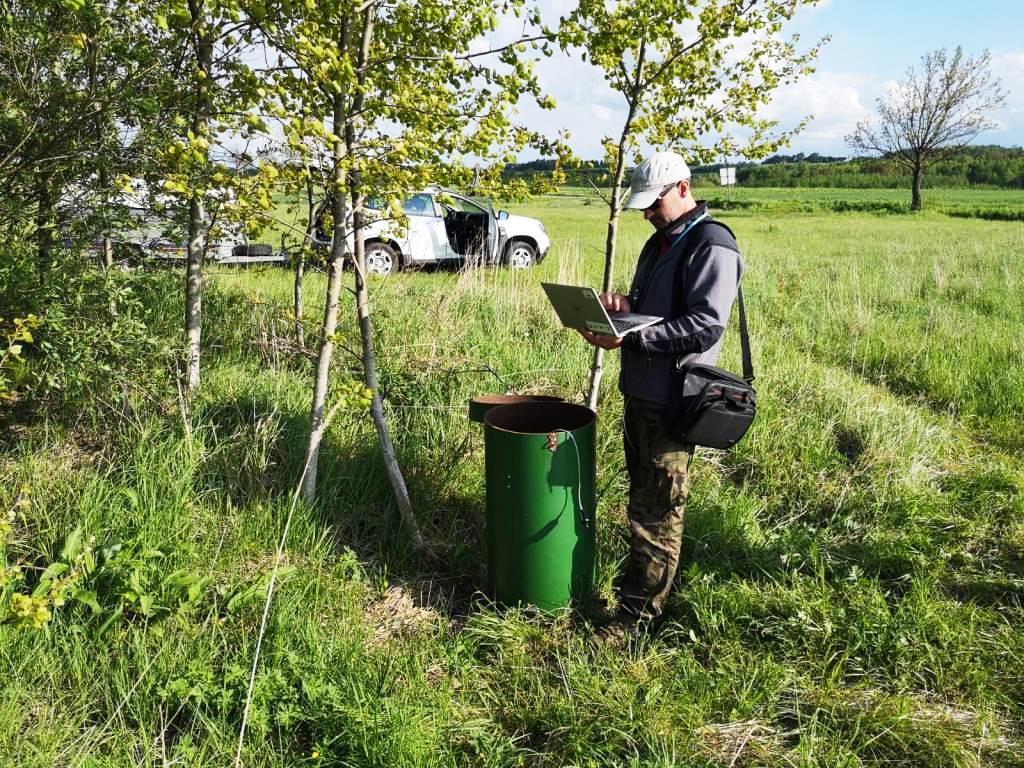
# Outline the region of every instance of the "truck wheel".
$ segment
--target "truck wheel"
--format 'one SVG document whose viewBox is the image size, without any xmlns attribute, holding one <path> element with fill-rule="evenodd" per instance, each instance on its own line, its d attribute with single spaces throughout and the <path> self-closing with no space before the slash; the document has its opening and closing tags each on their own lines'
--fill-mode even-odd
<svg viewBox="0 0 1024 768">
<path fill-rule="evenodd" d="M 514 240 L 509 244 L 507 252 L 506 261 L 507 266 L 514 269 L 518 269 L 529 268 L 535 264 L 537 252 L 535 247 L 528 242 L 523 240 Z"/>
<path fill-rule="evenodd" d="M 268 257 L 273 255 L 273 248 L 271 244 L 256 243 L 234 246 L 233 255 L 237 257 Z"/>
<path fill-rule="evenodd" d="M 386 243 L 378 242 L 366 244 L 365 256 L 366 268 L 369 273 L 381 276 L 386 276 L 398 270 L 400 263 L 398 253 Z"/>
</svg>

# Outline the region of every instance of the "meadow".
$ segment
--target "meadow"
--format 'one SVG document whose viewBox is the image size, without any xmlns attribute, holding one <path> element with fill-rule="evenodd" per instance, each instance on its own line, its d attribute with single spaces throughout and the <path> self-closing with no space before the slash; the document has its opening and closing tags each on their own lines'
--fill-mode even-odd
<svg viewBox="0 0 1024 768">
<path fill-rule="evenodd" d="M 246 766 L 1024 766 L 1024 269 L 1024 193 L 926 190 L 927 213 L 907 215 L 904 190 L 718 190 L 710 195 L 741 243 L 760 410 L 752 433 L 731 452 L 703 451 L 694 465 L 682 569 L 662 631 L 624 650 L 591 647 L 586 616 L 568 611 L 551 618 L 493 605 L 485 597 L 483 439 L 465 409 L 472 395 L 513 391 L 584 399 L 590 348 L 557 323 L 538 282 L 599 283 L 607 210 L 593 194 L 578 189 L 503 207 L 543 220 L 554 244 L 547 261 L 531 270 L 421 270 L 372 282 L 382 394 L 420 523 L 437 554 L 423 557 L 410 547 L 391 498 L 367 413 L 343 410 L 326 433 L 317 504 L 292 504 L 306 440 L 312 365 L 291 339 L 291 273 L 280 269 L 211 269 L 206 305 L 204 382 L 194 402 L 179 399 L 165 363 L 155 360 L 137 388 L 68 411 L 8 414 L 0 442 L 0 511 L 13 510 L 7 557 L 45 566 L 95 558 L 86 596 L 57 607 L 45 628 L 0 626 L 0 766 L 228 766 L 235 758 L 266 591 L 286 521 L 291 525 L 261 649 L 240 763 Z M 598 408 L 598 596 L 606 597 L 628 541 L 616 358 L 611 355 Z M 150 332 L 175 346 L 182 287 L 167 279 L 141 299 Z M 636 213 L 622 222 L 617 276 L 624 287 L 649 228 Z M 305 296 L 311 338 L 323 303 L 324 276 L 310 272 Z M 342 303 L 341 347 L 359 347 L 353 299 Z M 357 359 L 341 349 L 334 373 L 339 388 L 358 371 Z M 731 328 L 721 365 L 739 369 L 739 336 Z"/>
</svg>

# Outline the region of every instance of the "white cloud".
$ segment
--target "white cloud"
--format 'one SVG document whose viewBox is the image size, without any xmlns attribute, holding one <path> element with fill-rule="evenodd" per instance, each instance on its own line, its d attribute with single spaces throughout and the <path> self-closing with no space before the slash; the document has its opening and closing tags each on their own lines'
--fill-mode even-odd
<svg viewBox="0 0 1024 768">
<path fill-rule="evenodd" d="M 569 56 L 558 50 L 552 57 L 541 59 L 536 69 L 543 90 L 555 98 L 558 107 L 552 111 L 542 111 L 523 101 L 520 105 L 520 118 L 533 128 L 551 135 L 564 128 L 569 130 L 571 146 L 580 157 L 597 159 L 603 156 L 601 141 L 607 136 L 617 136 L 625 116 L 625 99 L 607 84 L 600 69 L 584 61 L 578 51 Z M 805 115 L 814 114 L 814 121 L 793 141 L 793 151 L 847 154 L 843 138 L 873 109 L 875 97 L 882 92 L 880 80 L 866 76 L 822 72 L 778 90 L 771 103 L 762 109 L 761 116 L 779 120 L 781 129 L 793 128 Z M 731 59 L 749 52 L 757 36 L 752 35 L 737 40 Z M 545 15 L 550 23 L 556 20 L 555 14 L 568 12 L 571 3 L 558 0 L 559 8 L 553 13 L 545 8 Z M 803 6 L 801 13 L 816 12 L 829 5 L 829 0 L 825 0 L 814 6 Z M 501 37 L 513 32 L 502 21 Z"/>
<path fill-rule="evenodd" d="M 875 113 L 875 99 L 887 94 L 903 75 L 901 71 L 871 75 L 848 71 L 820 71 L 793 84 L 780 87 L 761 113 L 765 117 L 779 120 L 781 129 L 793 128 L 804 116 L 814 115 L 807 128 L 793 139 L 791 149 L 785 151 L 845 155 L 851 152 L 843 139 L 854 130 L 857 122 Z M 606 83 L 599 69 L 582 60 L 577 52 L 570 56 L 557 51 L 554 56 L 540 60 L 537 70 L 543 89 L 557 100 L 557 108 L 552 111 L 542 111 L 522 102 L 520 118 L 532 127 L 551 135 L 564 128 L 569 130 L 571 144 L 580 157 L 597 159 L 603 155 L 601 140 L 607 136 L 616 136 L 626 113 L 624 99 Z M 1024 49 L 994 53 L 992 60 L 993 73 L 1000 78 L 1008 96 L 1005 108 L 992 115 L 999 127 L 982 135 L 978 140 L 1006 144 L 1024 144 Z M 558 8 L 553 14 L 545 8 L 549 23 L 556 21 L 558 13 L 566 13 L 570 8 L 569 1 L 557 0 Z M 816 13 L 829 6 L 831 0 L 824 0 L 816 5 L 801 9 L 801 13 Z"/>
<path fill-rule="evenodd" d="M 1024 50 L 1017 50 L 992 56 L 992 73 L 1001 80 L 1003 89 L 1007 94 L 1005 107 L 992 115 L 999 127 L 982 135 L 979 140 L 1019 145 L 1024 144 Z"/>
<path fill-rule="evenodd" d="M 1004 87 L 1010 90 L 1013 86 L 1024 83 L 1024 49 L 1001 54 L 992 57 L 992 69 L 994 74 L 1002 79 Z M 1018 102 L 1024 102 L 1024 92 L 1019 87 L 1016 94 Z"/>
<path fill-rule="evenodd" d="M 849 154 L 843 138 L 854 129 L 857 122 L 873 112 L 875 98 L 885 90 L 882 80 L 862 75 L 819 72 L 794 84 L 780 87 L 771 102 L 760 111 L 763 117 L 779 120 L 781 129 L 793 128 L 806 115 L 815 116 L 807 128 L 793 140 L 792 151 L 813 152 L 838 155 Z M 520 118 L 536 129 L 552 134 L 565 127 L 571 132 L 570 141 L 576 153 L 583 158 L 596 159 L 604 156 L 600 141 L 606 136 L 617 136 L 625 115 L 625 100 L 604 82 L 599 70 L 575 58 L 559 56 L 559 61 L 545 60 L 539 69 L 542 84 L 557 100 L 556 110 L 544 112 L 525 103 L 521 104 Z"/>
<path fill-rule="evenodd" d="M 791 129 L 806 116 L 813 116 L 808 125 L 792 142 L 793 151 L 841 155 L 848 154 L 843 137 L 852 132 L 857 122 L 865 118 L 873 109 L 874 94 L 879 90 L 879 82 L 867 76 L 819 72 L 795 83 L 780 87 L 772 100 L 761 112 L 764 117 L 779 121 L 780 129 Z"/>
<path fill-rule="evenodd" d="M 764 110 L 764 115 L 773 119 L 793 122 L 808 114 L 813 115 L 819 131 L 826 125 L 844 125 L 862 118 L 870 110 L 870 100 L 863 95 L 868 78 L 853 75 L 819 72 L 797 82 L 780 87 L 772 100 Z"/>
<path fill-rule="evenodd" d="M 569 129 L 571 146 L 580 157 L 590 159 L 603 158 L 602 139 L 609 134 L 617 136 L 625 117 L 625 99 L 607 84 L 600 69 L 583 60 L 577 51 L 570 56 L 557 49 L 550 58 L 542 58 L 537 65 L 537 74 L 542 90 L 555 98 L 556 106 L 554 110 L 541 110 L 532 103 L 532 98 L 524 98 L 519 105 L 519 119 L 531 128 L 551 136 L 563 129 Z M 528 151 L 523 157 L 532 156 Z"/>
</svg>

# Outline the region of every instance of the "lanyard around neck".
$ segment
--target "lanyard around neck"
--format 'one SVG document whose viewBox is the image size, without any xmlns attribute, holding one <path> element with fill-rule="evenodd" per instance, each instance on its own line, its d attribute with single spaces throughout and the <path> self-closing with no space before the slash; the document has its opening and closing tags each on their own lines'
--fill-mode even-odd
<svg viewBox="0 0 1024 768">
<path fill-rule="evenodd" d="M 676 246 L 690 231 L 694 227 L 709 216 L 709 212 L 705 210 L 705 212 L 689 223 L 681 233 L 673 239 L 672 243 L 669 249 L 670 250 Z"/>
<path fill-rule="evenodd" d="M 666 265 L 667 261 L 659 259 L 656 264 L 648 260 L 639 283 L 630 296 L 631 303 L 638 304 L 642 296 L 646 293 L 647 289 L 654 278 L 654 273 Z M 710 216 L 710 212 L 706 211 L 687 225 L 681 233 L 674 238 L 667 251 L 662 252 L 666 254 L 678 245 L 687 234 L 699 223 Z"/>
</svg>

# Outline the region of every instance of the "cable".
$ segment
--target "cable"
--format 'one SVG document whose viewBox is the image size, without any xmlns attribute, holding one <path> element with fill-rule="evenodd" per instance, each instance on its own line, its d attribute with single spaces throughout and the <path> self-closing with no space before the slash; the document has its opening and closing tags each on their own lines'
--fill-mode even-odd
<svg viewBox="0 0 1024 768">
<path fill-rule="evenodd" d="M 591 524 L 585 513 L 582 494 L 582 473 L 579 447 L 574 435 L 566 429 L 559 428 L 552 431 L 556 433 L 561 432 L 567 435 L 572 442 L 575 452 L 577 463 L 577 476 L 578 484 L 577 493 L 578 507 L 577 511 L 584 528 L 589 530 Z"/>
</svg>

